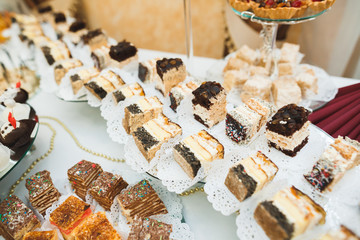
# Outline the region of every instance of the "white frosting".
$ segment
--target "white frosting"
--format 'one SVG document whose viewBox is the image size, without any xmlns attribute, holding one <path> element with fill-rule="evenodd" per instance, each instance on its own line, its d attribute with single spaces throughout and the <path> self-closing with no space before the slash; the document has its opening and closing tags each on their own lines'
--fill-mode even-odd
<svg viewBox="0 0 360 240">
<path fill-rule="evenodd" d="M 0 171 L 2 171 L 9 165 L 10 159 L 10 149 L 2 145 L 0 145 Z"/>
<path fill-rule="evenodd" d="M 12 113 L 14 118 L 17 120 L 29 119 L 30 114 L 30 110 L 31 110 L 30 106 L 26 104 L 16 103 L 14 108 L 5 108 L 5 109 L 2 114 L 1 117 L 2 122 L 6 122 L 8 121 L 8 117 L 10 112 Z"/>
</svg>

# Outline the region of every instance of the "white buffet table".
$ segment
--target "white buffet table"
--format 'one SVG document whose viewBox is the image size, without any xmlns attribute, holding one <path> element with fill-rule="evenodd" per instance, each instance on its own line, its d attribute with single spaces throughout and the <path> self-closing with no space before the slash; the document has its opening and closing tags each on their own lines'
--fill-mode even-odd
<svg viewBox="0 0 360 240">
<path fill-rule="evenodd" d="M 38 116 L 50 116 L 55 117 L 62 121 L 75 135 L 82 145 L 94 151 L 102 153 L 119 158 L 123 158 L 123 146 L 116 143 L 111 140 L 106 131 L 106 122 L 100 115 L 100 110 L 97 108 L 92 108 L 86 103 L 65 102 L 59 99 L 53 94 L 38 91 L 28 102 L 36 109 Z M 184 197 L 180 197 L 184 205 L 183 213 L 185 220 L 189 225 L 195 234 L 195 239 L 200 240 L 237 239 L 235 221 L 236 215 L 224 216 L 219 212 L 215 211 L 207 200 L 205 193 L 197 193 Z M 81 159 L 85 159 L 100 163 L 104 170 L 109 170 L 120 168 L 129 168 L 125 163 L 114 163 L 102 158 L 91 155 L 78 148 L 75 143 L 66 131 L 58 124 L 54 121 L 40 118 L 41 121 L 50 123 L 56 130 L 57 134 L 55 140 L 54 149 L 52 153 L 38 164 L 30 173 L 31 174 L 44 169 L 49 169 L 52 174 L 55 185 L 65 182 L 60 178 L 67 178 L 67 171 L 70 167 Z M 1 198 L 3 199 L 10 187 L 21 175 L 24 170 L 30 165 L 32 161 L 46 152 L 49 147 L 50 138 L 52 133 L 46 126 L 41 125 L 38 135 L 35 141 L 36 148 L 31 155 L 18 164 L 15 168 L 5 179 L 0 182 L 1 190 Z M 193 62 L 192 67 L 192 71 L 195 76 L 205 76 L 207 69 L 217 61 L 214 59 L 196 57 Z M 140 59 L 164 56 L 173 57 L 178 55 L 146 50 L 140 50 Z M 333 79 L 337 87 L 341 87 L 360 82 L 358 80 L 333 77 Z M 14 192 L 23 199 L 27 198 L 27 194 L 23 180 Z"/>
</svg>

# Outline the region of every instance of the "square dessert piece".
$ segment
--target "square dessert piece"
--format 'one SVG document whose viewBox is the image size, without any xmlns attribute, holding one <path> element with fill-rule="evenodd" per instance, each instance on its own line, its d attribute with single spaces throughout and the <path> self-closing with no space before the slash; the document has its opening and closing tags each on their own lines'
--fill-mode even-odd
<svg viewBox="0 0 360 240">
<path fill-rule="evenodd" d="M 142 87 L 137 83 L 133 83 L 131 84 L 127 84 L 122 86 L 118 89 L 113 92 L 113 98 L 116 105 L 120 102 L 125 100 L 134 96 L 144 96 L 145 94 Z"/>
<path fill-rule="evenodd" d="M 110 70 L 109 70 L 104 73 L 88 82 L 84 84 L 85 88 L 90 91 L 93 95 L 101 101 L 101 100 L 107 96 L 107 94 L 112 92 L 118 88 L 125 84 L 125 83 L 121 77 L 112 71 Z"/>
<path fill-rule="evenodd" d="M 58 85 L 60 85 L 62 79 L 70 69 L 74 69 L 75 68 L 80 67 L 83 65 L 82 62 L 76 59 L 70 58 L 71 59 L 67 59 L 61 62 L 56 64 L 54 68 L 54 72 L 55 80 Z"/>
<path fill-rule="evenodd" d="M 279 168 L 267 157 L 261 152 L 257 152 L 257 153 L 240 161 L 230 168 L 227 176 L 225 180 L 225 184 L 229 190 L 240 202 L 243 201 L 262 189 L 266 184 L 273 180 Z"/>
<path fill-rule="evenodd" d="M 257 53 L 257 52 L 246 45 L 243 45 L 240 49 L 236 51 L 236 57 L 252 65 L 256 64 L 260 56 L 260 53 Z"/>
<path fill-rule="evenodd" d="M 210 128 L 226 118 L 226 92 L 224 88 L 219 83 L 215 82 L 204 82 L 195 90 L 192 93 L 194 97 L 192 100 L 194 118 L 201 123 L 207 127 Z"/>
<path fill-rule="evenodd" d="M 281 108 L 277 112 L 266 125 L 266 137 L 268 140 L 269 145 L 277 149 L 287 155 L 293 157 L 305 146 L 308 141 L 308 137 L 310 133 L 308 129 L 310 123 L 308 120 L 309 111 L 302 107 L 294 104 L 290 104 Z"/>
<path fill-rule="evenodd" d="M 224 73 L 231 70 L 236 70 L 245 69 L 249 67 L 249 64 L 247 62 L 236 57 L 231 57 L 228 61 L 223 71 Z"/>
<path fill-rule="evenodd" d="M 143 180 L 138 183 L 132 187 L 125 190 L 119 195 L 117 197 L 117 201 L 119 202 L 123 215 L 132 223 L 135 217 L 135 216 L 140 217 L 149 217 L 155 215 L 164 214 L 168 214 L 166 207 L 155 191 L 147 180 Z"/>
<path fill-rule="evenodd" d="M 160 78 L 156 83 L 156 89 L 158 89 L 164 96 L 168 95 L 171 89 L 181 82 L 185 80 L 187 74 L 185 65 L 184 65 L 182 60 L 179 58 L 163 58 L 162 60 L 158 60 L 156 63 L 156 71 Z"/>
<path fill-rule="evenodd" d="M 128 235 L 128 240 L 136 240 L 143 239 L 148 240 L 153 239 L 170 240 L 170 235 L 172 231 L 172 225 L 164 223 L 160 221 L 149 218 L 143 218 L 139 217 L 138 219 L 136 216 L 133 222 L 129 236 Z"/>
<path fill-rule="evenodd" d="M 125 131 L 130 134 L 145 123 L 153 118 L 157 118 L 160 113 L 162 113 L 163 105 L 157 97 L 153 96 L 154 97 L 145 97 L 139 100 L 135 103 L 128 106 L 124 109 L 125 115 L 124 114 L 123 124 Z"/>
<path fill-rule="evenodd" d="M 255 66 L 251 65 L 249 68 L 250 77 L 251 76 L 255 76 L 255 75 L 268 77 L 270 75 L 269 70 L 268 71 L 265 67 L 259 66 Z"/>
<path fill-rule="evenodd" d="M 36 231 L 27 233 L 24 237 L 23 240 L 59 240 L 58 235 L 56 230 L 51 230 L 53 231 Z"/>
<path fill-rule="evenodd" d="M 138 128 L 132 133 L 135 143 L 140 151 L 148 162 L 149 162 L 154 158 L 156 153 L 161 147 L 163 143 L 167 142 L 170 138 L 174 138 L 176 136 L 180 134 L 181 136 L 182 131 L 181 127 L 175 123 L 171 121 L 163 114 L 159 114 L 157 118 L 150 120 L 143 125 Z"/>
<path fill-rule="evenodd" d="M 224 155 L 224 148 L 222 144 L 215 138 L 206 131 L 203 130 L 186 138 L 178 144 L 174 146 L 173 151 L 175 161 L 180 165 L 192 180 L 197 174 L 200 168 L 202 163 L 211 162 L 216 159 L 222 159 Z"/>
<path fill-rule="evenodd" d="M 300 103 L 302 99 L 301 90 L 300 88 L 294 79 L 290 77 L 283 77 L 273 82 L 272 91 L 274 102 L 277 108 L 280 108 L 285 105 L 291 103 L 298 104 Z"/>
<path fill-rule="evenodd" d="M 11 195 L 6 198 L 0 203 L 0 234 L 7 240 L 22 240 L 24 235 L 29 232 L 41 226 L 40 222 L 35 215 L 32 210 L 25 205 L 16 195 Z"/>
<path fill-rule="evenodd" d="M 63 236 L 65 240 L 71 240 L 75 239 L 76 228 L 87 218 L 92 214 L 92 211 L 89 204 L 86 203 L 74 196 L 70 196 L 57 208 L 51 213 L 49 219 L 50 223 L 54 225 L 59 229 Z"/>
<path fill-rule="evenodd" d="M 75 240 L 91 240 L 95 239 L 102 240 L 121 240 L 121 237 L 113 227 L 109 220 L 107 218 L 105 212 L 98 212 L 91 215 L 83 221 L 83 222 L 80 226 L 76 228 L 73 235 L 75 236 Z"/>
<path fill-rule="evenodd" d="M 176 112 L 176 110 L 178 106 L 185 97 L 190 95 L 192 91 L 193 91 L 198 88 L 201 83 L 201 80 L 200 80 L 195 79 L 188 82 L 183 82 L 174 87 L 170 92 L 169 97 L 170 97 L 170 101 L 171 103 L 170 108 Z"/>
<path fill-rule="evenodd" d="M 70 76 L 70 79 L 74 95 L 75 93 L 76 95 L 79 91 L 84 85 L 86 83 L 92 79 L 93 78 L 99 75 L 99 71 L 95 68 L 91 67 L 90 68 L 86 68 L 78 70 L 75 74 Z"/>
<path fill-rule="evenodd" d="M 106 210 L 109 211 L 115 197 L 117 195 L 121 192 L 121 190 L 127 187 L 128 185 L 126 181 L 120 176 L 109 172 L 102 172 L 98 178 L 94 181 L 91 184 L 89 190 L 90 195 Z"/>
<path fill-rule="evenodd" d="M 324 152 L 308 174 L 304 175 L 305 179 L 316 189 L 321 192 L 326 191 L 330 191 L 333 187 L 345 174 L 349 170 L 360 164 L 360 143 L 354 140 L 348 138 L 338 137 Z"/>
<path fill-rule="evenodd" d="M 156 62 L 161 59 L 159 58 L 154 58 L 156 59 L 152 59 L 142 62 L 139 63 L 138 76 L 141 81 L 145 83 L 149 83 L 154 82 L 161 81 L 156 69 Z"/>
<path fill-rule="evenodd" d="M 94 49 L 91 54 L 91 57 L 93 61 L 96 68 L 100 71 L 105 68 L 110 66 L 112 61 L 112 60 L 109 54 L 110 48 L 109 46 L 101 46 L 101 47 Z"/>
<path fill-rule="evenodd" d="M 76 45 L 81 41 L 81 38 L 82 36 L 87 34 L 88 32 L 87 28 L 86 30 L 86 26 L 85 22 L 78 20 L 77 20 L 70 25 L 67 34 L 66 32 L 66 36 L 70 38 L 71 42 Z"/>
<path fill-rule="evenodd" d="M 134 60 L 138 59 L 137 51 L 138 51 L 136 47 L 131 43 L 126 41 L 127 40 L 123 40 L 116 45 L 110 47 L 110 51 L 109 54 L 111 58 L 114 62 L 116 67 L 120 68 L 124 66 Z"/>
<path fill-rule="evenodd" d="M 280 63 L 289 63 L 296 64 L 297 62 L 297 58 L 299 53 L 300 47 L 299 45 L 295 44 L 288 43 L 284 43 L 281 49 Z"/>
<path fill-rule="evenodd" d="M 319 238 L 319 240 L 359 240 L 360 238 L 359 236 L 358 236 L 352 231 L 348 228 L 343 225 L 341 225 L 339 229 L 333 229 Z"/>
<path fill-rule="evenodd" d="M 84 35 L 81 38 L 84 44 L 89 46 L 91 50 L 93 50 L 102 46 L 106 46 L 108 45 L 107 38 L 106 34 L 100 29 L 94 29 L 96 30 L 89 31 Z"/>
<path fill-rule="evenodd" d="M 35 174 L 26 180 L 25 185 L 29 192 L 29 200 L 31 204 L 41 215 L 45 215 L 45 210 L 51 207 L 53 203 L 57 201 L 61 195 L 55 187 L 48 171 L 44 170 Z"/>
<path fill-rule="evenodd" d="M 303 96 L 307 96 L 308 91 L 313 92 L 311 93 L 317 94 L 318 92 L 318 79 L 315 75 L 314 71 L 311 69 L 307 70 L 309 71 L 303 72 L 302 72 L 296 76 L 296 81 L 300 88 Z"/>
<path fill-rule="evenodd" d="M 64 43 L 59 41 L 48 41 L 41 46 L 41 49 L 47 62 L 50 66 L 54 63 L 58 61 L 70 58 L 71 56 L 70 52 Z"/>
<path fill-rule="evenodd" d="M 325 222 L 326 213 L 322 207 L 316 203 L 308 196 L 293 186 L 282 190 L 275 194 L 272 199 L 261 202 L 257 207 L 254 213 L 255 219 L 265 232 L 268 237 L 272 240 L 285 240 L 292 239 L 302 234 L 309 229 L 317 225 L 326 223 Z"/>
<path fill-rule="evenodd" d="M 268 119 L 275 111 L 275 107 L 270 103 L 257 98 L 251 98 L 245 102 L 245 105 L 254 111 L 258 113 L 261 117 L 258 127 L 258 132 L 262 126 L 263 127 L 266 123 Z"/>
<path fill-rule="evenodd" d="M 231 89 L 236 88 L 241 89 L 245 83 L 249 78 L 249 73 L 247 70 L 241 69 L 239 70 L 230 70 L 224 73 L 224 79 L 223 86 L 228 93 Z"/>
<path fill-rule="evenodd" d="M 250 98 L 259 98 L 263 100 L 269 101 L 270 99 L 271 86 L 272 82 L 269 77 L 265 76 L 257 75 L 255 75 L 245 82 L 242 91 L 240 95 L 243 102 L 245 102 Z"/>
<path fill-rule="evenodd" d="M 251 109 L 245 105 L 240 105 L 226 115 L 226 125 L 225 132 L 228 137 L 233 141 L 237 143 L 243 144 L 249 142 L 257 132 L 259 127 L 260 121 L 262 117 L 259 113 Z"/>
<path fill-rule="evenodd" d="M 70 183 L 71 183 L 72 187 L 77 195 L 84 200 L 88 190 L 91 186 L 91 183 L 96 180 L 103 171 L 100 165 L 95 163 L 84 160 L 82 160 L 76 164 L 67 171 L 68 178 Z"/>
<path fill-rule="evenodd" d="M 280 77 L 283 76 L 285 76 L 290 75 L 290 76 L 294 74 L 294 65 L 291 63 L 287 63 L 287 62 L 285 63 L 279 63 L 278 66 L 278 71 L 279 71 L 278 73 Z"/>
</svg>

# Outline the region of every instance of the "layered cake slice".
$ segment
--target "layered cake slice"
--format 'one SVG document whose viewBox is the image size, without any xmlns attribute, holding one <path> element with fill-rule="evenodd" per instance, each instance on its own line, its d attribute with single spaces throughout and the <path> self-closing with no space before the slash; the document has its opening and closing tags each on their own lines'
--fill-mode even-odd
<svg viewBox="0 0 360 240">
<path fill-rule="evenodd" d="M 91 186 L 91 183 L 97 179 L 98 177 L 103 171 L 100 165 L 95 163 L 84 160 L 82 160 L 76 164 L 67 171 L 68 178 L 70 183 L 71 183 L 72 187 L 77 195 L 84 200 L 88 190 Z"/>
<path fill-rule="evenodd" d="M 153 96 L 154 97 L 145 97 L 139 100 L 135 103 L 128 106 L 124 109 L 124 114 L 123 125 L 126 132 L 130 134 L 145 123 L 150 120 L 158 117 L 159 114 L 162 113 L 163 105 L 157 97 Z"/>
<path fill-rule="evenodd" d="M 224 88 L 218 83 L 214 82 L 204 82 L 195 90 L 192 93 L 194 97 L 192 100 L 194 118 L 201 123 L 207 127 L 210 128 L 226 118 L 226 92 Z"/>
<path fill-rule="evenodd" d="M 225 132 L 228 137 L 233 141 L 241 144 L 249 142 L 254 136 L 258 130 L 260 121 L 262 117 L 259 113 L 251 109 L 245 105 L 239 105 L 238 107 L 226 114 L 225 128 Z"/>
<path fill-rule="evenodd" d="M 222 159 L 224 155 L 224 149 L 223 145 L 206 131 L 203 130 L 186 138 L 178 144 L 174 146 L 173 151 L 175 161 L 180 165 L 192 180 L 197 174 L 200 168 L 202 163 L 207 162 L 211 162 L 216 159 Z"/>
<path fill-rule="evenodd" d="M 86 83 L 92 79 L 93 78 L 98 76 L 99 75 L 99 71 L 95 68 L 91 67 L 89 68 L 79 69 L 76 73 L 70 76 L 70 80 L 74 94 L 77 94 L 79 91 L 84 85 Z"/>
<path fill-rule="evenodd" d="M 62 60 L 70 58 L 71 56 L 70 52 L 64 43 L 59 41 L 49 41 L 42 45 L 41 48 L 41 49 L 48 64 L 51 65 L 56 62 Z"/>
<path fill-rule="evenodd" d="M 100 240 L 121 240 L 120 236 L 114 228 L 106 216 L 105 212 L 98 212 L 91 215 L 87 218 L 83 222 L 74 232 L 73 236 L 75 236 L 75 240 L 91 240 L 95 239 Z"/>
<path fill-rule="evenodd" d="M 161 59 L 159 58 L 154 58 L 156 59 L 152 59 L 142 62 L 139 63 L 138 76 L 141 81 L 145 83 L 149 83 L 154 82 L 161 81 L 156 68 L 156 62 Z"/>
<path fill-rule="evenodd" d="M 275 111 L 275 107 L 270 103 L 257 98 L 250 98 L 249 100 L 245 102 L 246 106 L 248 107 L 259 114 L 261 117 L 258 127 L 258 130 L 265 125 L 268 119 Z"/>
<path fill-rule="evenodd" d="M 225 180 L 225 184 L 229 190 L 240 202 L 243 201 L 262 189 L 262 188 L 274 178 L 279 168 L 267 157 L 261 152 L 257 152 L 257 153 L 249 157 L 243 159 L 239 162 L 234 165 L 229 171 Z"/>
<path fill-rule="evenodd" d="M 183 82 L 172 88 L 169 95 L 171 104 L 170 107 L 170 108 L 176 112 L 177 107 L 179 106 L 181 102 L 184 98 L 189 96 L 192 92 L 193 91 L 199 87 L 201 83 L 201 80 L 195 79 L 188 82 Z"/>
<path fill-rule="evenodd" d="M 131 43 L 124 40 L 115 45 L 110 47 L 110 51 L 109 54 L 112 60 L 116 61 L 116 67 L 120 68 L 124 66 L 134 60 L 138 60 L 137 48 Z"/>
<path fill-rule="evenodd" d="M 166 142 L 170 139 L 182 133 L 181 127 L 175 123 L 171 121 L 165 116 L 163 114 L 159 114 L 159 116 L 147 122 L 143 125 L 138 128 L 132 133 L 135 143 L 140 151 L 148 162 L 150 162 L 154 158 L 157 151 L 161 148 L 162 144 Z"/>
<path fill-rule="evenodd" d="M 22 240 L 24 235 L 28 232 L 32 231 L 37 228 L 41 226 L 40 222 L 35 215 L 32 210 L 25 205 L 18 197 L 14 195 L 10 195 L 3 200 L 0 204 L 0 234 L 7 240 Z"/>
<path fill-rule="evenodd" d="M 303 71 L 296 76 L 296 81 L 300 88 L 301 88 L 302 96 L 307 96 L 307 94 L 309 91 L 315 94 L 319 93 L 318 92 L 318 78 L 316 77 L 315 72 L 311 69 L 305 66 L 301 68 Z"/>
<path fill-rule="evenodd" d="M 351 169 L 360 164 L 360 143 L 354 140 L 348 138 L 338 137 L 324 152 L 308 174 L 304 175 L 305 179 L 319 191 L 331 191 L 332 187 L 343 177 L 346 172 Z"/>
<path fill-rule="evenodd" d="M 94 49 L 91 54 L 91 58 L 93 59 L 94 64 L 97 69 L 101 71 L 103 69 L 110 66 L 112 60 L 109 54 L 110 48 L 109 46 L 101 46 L 101 47 Z"/>
<path fill-rule="evenodd" d="M 272 94 L 274 102 L 278 109 L 290 103 L 298 104 L 301 102 L 302 96 L 301 90 L 294 78 L 290 77 L 283 77 L 274 81 L 272 87 Z"/>
<path fill-rule="evenodd" d="M 53 231 L 36 231 L 27 233 L 24 237 L 23 240 L 59 240 L 58 235 L 56 230 L 51 230 Z"/>
<path fill-rule="evenodd" d="M 103 73 L 99 76 L 84 84 L 85 88 L 90 91 L 93 95 L 99 99 L 100 101 L 107 96 L 107 94 L 112 92 L 118 88 L 125 84 L 125 83 L 121 77 L 112 71 L 110 70 L 109 70 L 104 73 Z"/>
<path fill-rule="evenodd" d="M 86 203 L 74 196 L 70 196 L 57 208 L 51 213 L 49 219 L 50 223 L 58 228 L 63 236 L 65 240 L 71 240 L 75 239 L 76 228 L 84 222 L 86 218 L 88 218 L 92 213 L 92 211 L 89 204 Z"/>
<path fill-rule="evenodd" d="M 70 39 L 73 44 L 77 45 L 81 40 L 81 36 L 85 35 L 89 32 L 88 31 L 86 28 L 86 26 L 85 22 L 78 20 L 77 20 L 70 25 L 67 33 L 66 34 Z"/>
<path fill-rule="evenodd" d="M 268 140 L 269 145 L 277 149 L 287 155 L 293 157 L 305 146 L 308 141 L 308 137 L 310 133 L 308 129 L 310 123 L 308 120 L 309 111 L 302 107 L 294 104 L 289 104 L 279 109 L 276 113 L 266 125 L 266 137 Z"/>
<path fill-rule="evenodd" d="M 55 187 L 48 171 L 44 170 L 35 174 L 26 180 L 26 187 L 29 192 L 29 200 L 31 204 L 41 215 L 45 215 L 45 210 L 51 207 L 53 203 L 57 201 L 61 195 Z"/>
<path fill-rule="evenodd" d="M 149 217 L 155 215 L 163 214 L 167 214 L 168 212 L 165 205 L 156 192 L 147 180 L 143 180 L 138 183 L 132 187 L 125 190 L 119 195 L 117 196 L 117 200 L 121 208 L 123 214 L 127 219 L 128 221 L 133 222 L 135 217 L 145 217 L 143 218 Z"/>
<path fill-rule="evenodd" d="M 66 74 L 69 70 L 79 67 L 83 66 L 82 62 L 76 59 L 70 58 L 56 64 L 54 68 L 54 72 L 55 80 L 58 85 L 60 85 L 62 79 Z"/>
<path fill-rule="evenodd" d="M 268 237 L 272 240 L 283 240 L 292 239 L 302 234 L 309 229 L 310 229 L 317 225 L 326 223 L 325 222 L 326 213 L 323 208 L 316 203 L 309 197 L 295 187 L 291 187 L 282 190 L 275 194 L 272 199 L 261 202 L 257 207 L 254 213 L 255 219 L 265 232 Z"/>
<path fill-rule="evenodd" d="M 131 84 L 127 84 L 122 86 L 118 89 L 113 92 L 113 99 L 116 105 L 118 103 L 134 96 L 145 96 L 145 94 L 143 88 L 137 83 L 133 83 Z"/>
<path fill-rule="evenodd" d="M 170 239 L 170 235 L 172 231 L 172 225 L 164 223 L 158 220 L 156 220 L 149 218 L 135 217 L 128 238 L 128 240 L 151 239 L 171 240 Z"/>
<path fill-rule="evenodd" d="M 109 172 L 102 172 L 98 178 L 94 181 L 91 184 L 89 190 L 90 195 L 106 210 L 109 211 L 115 197 L 117 195 L 121 192 L 121 190 L 127 187 L 128 185 L 126 181 L 120 176 Z"/>
<path fill-rule="evenodd" d="M 186 72 L 186 68 L 183 62 L 180 58 L 164 58 L 162 59 L 157 61 L 156 64 L 156 71 L 160 78 L 156 83 L 156 89 L 158 89 L 164 96 L 168 95 L 171 89 L 181 82 L 185 80 L 187 74 Z"/>
<path fill-rule="evenodd" d="M 108 40 L 106 34 L 100 29 L 94 29 L 96 30 L 89 31 L 84 35 L 81 38 L 84 44 L 89 46 L 91 50 L 93 50 L 102 46 L 107 46 L 108 44 Z"/>
<path fill-rule="evenodd" d="M 358 236 L 352 231 L 343 225 L 341 225 L 339 229 L 333 229 L 319 238 L 319 240 L 360 240 L 360 237 Z"/>
</svg>

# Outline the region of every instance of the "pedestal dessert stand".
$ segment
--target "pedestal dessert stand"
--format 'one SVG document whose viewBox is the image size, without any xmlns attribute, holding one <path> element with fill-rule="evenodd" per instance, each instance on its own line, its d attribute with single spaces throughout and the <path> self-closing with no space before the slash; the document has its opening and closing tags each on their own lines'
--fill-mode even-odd
<svg viewBox="0 0 360 240">
<path fill-rule="evenodd" d="M 187 62 L 186 64 L 188 73 L 191 73 L 192 64 L 193 54 L 193 39 L 192 30 L 191 11 L 191 0 L 183 0 L 184 10 L 184 18 L 185 30 L 185 34 L 186 52 Z"/>
</svg>

